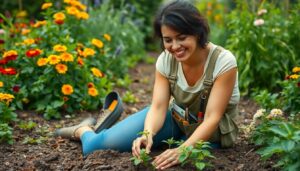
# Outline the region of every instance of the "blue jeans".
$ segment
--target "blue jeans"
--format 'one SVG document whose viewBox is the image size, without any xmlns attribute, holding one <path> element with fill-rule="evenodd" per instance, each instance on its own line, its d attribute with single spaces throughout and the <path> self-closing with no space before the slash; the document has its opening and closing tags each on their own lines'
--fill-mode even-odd
<svg viewBox="0 0 300 171">
<path fill-rule="evenodd" d="M 138 133 L 144 130 L 144 123 L 149 107 L 147 107 L 142 110 L 134 114 L 129 116 L 123 120 L 114 125 L 110 128 L 102 131 L 97 134 L 92 131 L 88 131 L 84 133 L 80 138 L 82 143 L 82 147 L 83 155 L 86 155 L 96 150 L 110 149 L 115 150 L 122 152 L 127 152 L 131 151 L 132 143 L 136 138 L 140 136 Z M 166 119 L 162 128 L 153 138 L 153 146 L 154 148 L 161 145 L 163 140 L 166 140 L 173 137 L 175 140 L 182 139 L 186 139 L 184 134 L 177 125 L 173 119 L 169 110 L 167 113 Z"/>
</svg>

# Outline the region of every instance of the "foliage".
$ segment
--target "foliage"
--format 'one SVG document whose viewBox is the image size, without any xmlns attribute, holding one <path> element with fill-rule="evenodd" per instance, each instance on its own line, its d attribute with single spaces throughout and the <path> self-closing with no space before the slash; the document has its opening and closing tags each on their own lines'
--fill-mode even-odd
<svg viewBox="0 0 300 171">
<path fill-rule="evenodd" d="M 179 162 L 180 162 L 182 166 L 188 163 L 192 164 L 193 165 L 198 169 L 196 170 L 202 170 L 206 167 L 211 165 L 203 160 L 208 157 L 210 158 L 214 158 L 214 156 L 212 156 L 209 150 L 207 150 L 211 148 L 208 142 L 198 141 L 195 146 L 184 146 L 180 147 L 181 153 L 180 151 Z"/>
<path fill-rule="evenodd" d="M 19 124 L 19 128 L 23 130 L 27 130 L 25 131 L 31 130 L 37 127 L 37 123 L 36 123 L 32 121 L 24 122 L 26 121 L 21 121 Z"/>
<path fill-rule="evenodd" d="M 237 58 L 239 69 L 239 84 L 242 94 L 247 95 L 253 88 L 274 90 L 279 86 L 276 83 L 277 79 L 284 78 L 284 76 L 292 66 L 300 62 L 299 53 L 299 45 L 294 40 L 299 34 L 299 29 L 295 29 L 300 23 L 299 15 L 295 15 L 295 13 L 299 14 L 299 3 L 293 6 L 295 8 L 290 9 L 290 13 L 287 13 L 281 9 L 266 1 L 263 1 L 259 4 L 257 12 L 253 12 L 247 4 L 242 1 L 238 1 L 237 8 L 230 13 L 227 26 L 231 33 L 227 43 L 227 48 L 233 52 Z"/>
<path fill-rule="evenodd" d="M 139 157 L 135 157 L 135 156 L 129 159 L 134 162 L 134 166 L 135 164 L 136 166 L 142 164 L 146 167 L 149 167 L 149 164 L 152 159 L 149 155 L 150 154 L 147 154 L 145 149 L 141 149 L 140 151 L 140 155 Z"/>
<path fill-rule="evenodd" d="M 137 97 L 135 97 L 133 93 L 129 91 L 126 91 L 122 98 L 123 101 L 127 103 L 135 103 L 139 101 Z"/>
<path fill-rule="evenodd" d="M 1 73 L 0 81 L 4 83 L 4 89 L 13 94 L 16 99 L 13 105 L 21 109 L 25 106 L 30 109 L 33 109 L 44 114 L 45 118 L 61 118 L 59 111 L 71 112 L 84 109 L 88 110 L 97 109 L 100 104 L 99 98 L 105 95 L 111 88 L 111 84 L 107 76 L 102 72 L 104 67 L 101 59 L 113 61 L 106 52 L 110 50 L 111 36 L 107 33 L 100 34 L 87 38 L 84 44 L 79 41 L 81 36 L 76 36 L 72 37 L 76 31 L 71 29 L 77 26 L 85 27 L 84 23 L 89 18 L 89 14 L 84 11 L 86 7 L 80 3 L 73 4 L 66 1 L 65 8 L 59 11 L 53 7 L 51 3 L 45 3 L 42 8 L 44 9 L 43 15 L 46 20 L 40 21 L 36 21 L 29 25 L 16 20 L 17 25 L 12 18 L 1 17 L 6 21 L 1 25 L 5 30 L 4 39 L 5 37 L 4 52 L 2 56 L 0 69 Z M 111 71 L 105 71 L 108 73 L 114 73 Z"/>
<path fill-rule="evenodd" d="M 281 167 L 285 170 L 299 170 L 300 166 L 300 160 L 299 162 L 300 152 L 300 124 L 299 120 L 288 120 L 284 119 L 281 115 L 274 116 L 274 111 L 272 116 L 272 112 L 267 116 L 266 112 L 262 112 L 258 118 L 258 116 L 254 119 L 257 121 L 259 117 L 259 124 L 255 128 L 252 134 L 251 139 L 255 144 L 261 147 L 257 152 L 261 155 L 264 160 L 271 158 L 273 156 L 277 156 L 278 162 L 274 167 Z"/>
<path fill-rule="evenodd" d="M 0 123 L 0 143 L 5 142 L 9 144 L 13 144 L 12 132 L 12 128 L 6 123 Z"/>
<path fill-rule="evenodd" d="M 292 70 L 292 73 L 285 77 L 287 78 L 281 81 L 278 81 L 278 83 L 281 87 L 280 88 L 280 92 L 276 93 L 271 93 L 266 90 L 260 91 L 258 90 L 252 95 L 258 104 L 263 108 L 269 110 L 276 107 L 278 108 L 282 108 L 285 112 L 286 113 L 290 115 L 296 115 L 300 113 L 300 67 L 295 66 Z"/>
</svg>

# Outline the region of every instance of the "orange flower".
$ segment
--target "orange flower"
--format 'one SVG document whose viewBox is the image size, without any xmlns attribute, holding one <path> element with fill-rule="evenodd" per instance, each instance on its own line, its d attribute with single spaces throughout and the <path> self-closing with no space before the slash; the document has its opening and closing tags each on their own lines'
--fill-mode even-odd
<svg viewBox="0 0 300 171">
<path fill-rule="evenodd" d="M 40 49 L 31 49 L 27 51 L 26 52 L 26 56 L 30 58 L 40 55 L 42 52 Z"/>
<path fill-rule="evenodd" d="M 61 60 L 65 62 L 73 62 L 74 60 L 73 55 L 69 53 L 65 52 L 66 53 L 62 53 L 60 56 Z"/>
<path fill-rule="evenodd" d="M 79 53 L 84 57 L 91 56 L 95 55 L 95 51 L 93 49 L 89 48 L 85 48 L 83 52 Z"/>
<path fill-rule="evenodd" d="M 99 48 L 103 48 L 104 45 L 102 41 L 98 39 L 94 39 L 96 38 L 92 39 L 92 44 Z"/>
<path fill-rule="evenodd" d="M 105 76 L 104 75 L 99 69 L 93 67 L 92 69 L 91 67 L 91 70 L 94 76 L 101 78 Z"/>
<path fill-rule="evenodd" d="M 57 64 L 55 67 L 58 73 L 63 74 L 65 74 L 66 73 L 68 69 L 67 65 L 61 64 Z"/>
<path fill-rule="evenodd" d="M 31 32 L 31 30 L 29 29 L 22 29 L 21 34 L 24 35 L 25 35 Z"/>
<path fill-rule="evenodd" d="M 17 51 L 13 50 L 9 50 L 9 51 L 4 52 L 3 57 L 7 62 L 13 60 L 15 60 L 16 59 L 18 55 Z"/>
<path fill-rule="evenodd" d="M 61 89 L 62 93 L 65 95 L 71 95 L 73 92 L 74 91 L 72 86 L 69 84 L 64 84 Z"/>
<path fill-rule="evenodd" d="M 64 23 L 65 18 L 66 18 L 64 13 L 60 12 L 59 12 L 57 13 L 56 13 L 53 15 L 54 21 L 56 24 L 60 25 Z"/>
<path fill-rule="evenodd" d="M 107 41 L 111 41 L 111 36 L 108 34 L 104 34 L 103 36 Z"/>
<path fill-rule="evenodd" d="M 46 65 L 48 63 L 48 59 L 46 58 L 39 58 L 37 62 L 37 65 L 40 67 Z"/>
<path fill-rule="evenodd" d="M 89 18 L 89 14 L 85 12 L 78 12 L 76 15 L 76 16 L 78 19 L 82 19 L 87 20 Z"/>
<path fill-rule="evenodd" d="M 93 87 L 88 89 L 88 93 L 89 95 L 94 97 L 98 95 L 98 90 L 95 88 Z"/>
<path fill-rule="evenodd" d="M 91 82 L 90 82 L 87 84 L 88 88 L 94 88 L 94 84 Z"/>
<path fill-rule="evenodd" d="M 28 39 L 26 39 L 22 42 L 26 45 L 31 45 L 35 43 L 35 40 L 30 38 Z"/>
<path fill-rule="evenodd" d="M 47 21 L 45 20 L 41 21 L 37 21 L 33 26 L 34 28 L 38 28 L 39 27 L 47 24 Z"/>
<path fill-rule="evenodd" d="M 67 49 L 67 47 L 63 45 L 58 44 L 54 46 L 53 49 L 54 51 L 61 52 L 65 52 Z"/>
<path fill-rule="evenodd" d="M 5 86 L 4 85 L 4 84 L 1 80 L 0 82 L 0 88 Z"/>
<path fill-rule="evenodd" d="M 79 11 L 76 7 L 72 6 L 68 6 L 70 7 L 66 7 L 67 14 L 73 15 L 76 16 L 79 12 Z"/>
<path fill-rule="evenodd" d="M 48 58 L 49 64 L 54 65 L 59 63 L 60 61 L 60 57 L 56 55 L 49 55 Z"/>
<path fill-rule="evenodd" d="M 46 3 L 42 4 L 42 5 L 41 9 L 44 10 L 51 7 L 53 4 L 51 3 Z"/>
<path fill-rule="evenodd" d="M 82 65 L 80 66 L 84 65 L 84 63 L 83 59 L 79 57 L 77 61 L 79 65 Z"/>
</svg>

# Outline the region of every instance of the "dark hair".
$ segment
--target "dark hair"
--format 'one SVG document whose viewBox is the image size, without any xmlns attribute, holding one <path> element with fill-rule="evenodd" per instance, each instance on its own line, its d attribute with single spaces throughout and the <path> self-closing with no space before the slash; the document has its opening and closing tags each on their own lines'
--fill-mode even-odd
<svg viewBox="0 0 300 171">
<path fill-rule="evenodd" d="M 162 40 L 162 36 L 161 29 L 162 25 L 165 25 L 173 29 L 177 32 L 182 33 L 180 34 L 194 35 L 198 37 L 198 45 L 201 47 L 205 47 L 205 46 L 208 42 L 208 38 L 210 30 L 207 21 L 200 13 L 197 8 L 188 2 L 180 0 L 177 0 L 166 5 L 161 8 L 156 16 L 155 20 L 154 21 L 154 27 L 155 35 L 161 38 Z"/>
</svg>

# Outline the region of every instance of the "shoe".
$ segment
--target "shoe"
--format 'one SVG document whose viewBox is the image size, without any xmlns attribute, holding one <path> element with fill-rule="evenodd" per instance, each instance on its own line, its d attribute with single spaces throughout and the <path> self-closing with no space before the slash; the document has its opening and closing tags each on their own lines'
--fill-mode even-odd
<svg viewBox="0 0 300 171">
<path fill-rule="evenodd" d="M 75 133 L 78 128 L 85 126 L 90 126 L 91 128 L 96 124 L 96 120 L 93 118 L 90 117 L 84 120 L 79 124 L 74 126 L 61 128 L 56 130 L 54 134 L 55 137 L 59 137 L 58 136 L 65 138 L 68 138 L 73 140 L 77 140 L 78 138 L 75 137 Z"/>
<path fill-rule="evenodd" d="M 118 94 L 117 92 L 110 92 L 106 97 L 104 103 L 103 109 L 102 109 L 99 117 L 95 126 L 94 127 L 95 132 L 98 133 L 104 129 L 106 129 L 113 125 L 120 117 L 124 109 L 123 108 L 121 99 Z"/>
</svg>

